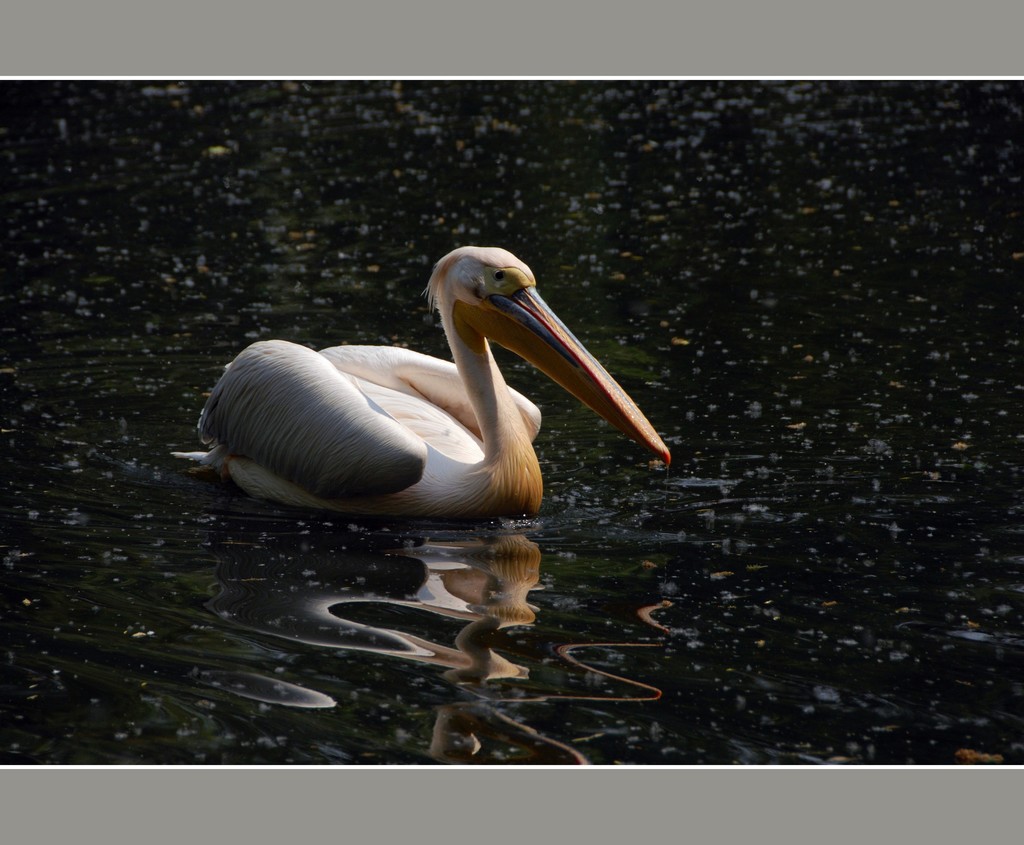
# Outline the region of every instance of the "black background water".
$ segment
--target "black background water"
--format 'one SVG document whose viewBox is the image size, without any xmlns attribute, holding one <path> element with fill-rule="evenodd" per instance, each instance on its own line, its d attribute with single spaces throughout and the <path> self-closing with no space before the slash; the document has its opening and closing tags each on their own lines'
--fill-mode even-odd
<svg viewBox="0 0 1024 845">
<path fill-rule="evenodd" d="M 1021 305 L 1024 270 L 1024 89 L 1019 82 L 266 82 L 2 82 L 0 89 L 2 434 L 0 757 L 5 763 L 866 763 L 1024 762 Z M 502 368 L 546 413 L 538 444 L 548 492 L 539 518 L 472 525 L 361 522 L 276 508 L 195 476 L 170 451 L 196 448 L 195 419 L 222 366 L 252 339 L 283 337 L 307 344 L 398 343 L 447 357 L 443 336 L 420 295 L 433 261 L 455 245 L 503 244 L 532 265 L 544 297 L 633 395 L 674 451 L 668 472 L 524 363 L 502 354 Z"/>
</svg>

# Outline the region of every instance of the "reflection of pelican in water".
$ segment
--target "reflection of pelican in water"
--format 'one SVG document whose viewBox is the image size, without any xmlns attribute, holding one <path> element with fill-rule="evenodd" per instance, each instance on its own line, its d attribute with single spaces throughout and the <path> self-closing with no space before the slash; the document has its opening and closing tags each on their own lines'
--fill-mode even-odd
<svg viewBox="0 0 1024 845">
<path fill-rule="evenodd" d="M 218 570 L 222 591 L 208 605 L 217 614 L 238 624 L 316 646 L 386 653 L 444 667 L 454 682 L 527 676 L 526 670 L 509 662 L 486 645 L 489 634 L 507 626 L 532 623 L 535 611 L 526 601 L 526 594 L 538 583 L 540 555 L 537 545 L 517 534 L 480 541 L 423 546 L 412 549 L 394 549 L 389 552 L 353 551 L 336 562 L 326 560 L 313 580 L 308 574 L 295 577 L 296 561 L 260 561 L 258 575 L 248 563 L 253 559 L 237 545 L 226 548 L 227 557 Z M 369 608 L 387 605 L 425 611 L 467 623 L 451 648 L 412 634 L 356 621 Z M 312 568 L 301 564 L 298 568 L 308 573 Z M 410 557 L 419 561 L 423 567 L 415 567 Z"/>
<path fill-rule="evenodd" d="M 568 666 L 628 687 L 632 694 L 597 693 L 591 688 L 583 694 L 548 689 L 530 694 L 528 667 L 506 656 L 514 642 L 503 635 L 503 629 L 534 624 L 536 608 L 528 603 L 528 593 L 539 585 L 541 553 L 537 545 L 521 535 L 507 535 L 397 549 L 386 554 L 365 549 L 318 557 L 316 550 L 296 549 L 284 555 L 234 542 L 216 545 L 221 592 L 208 604 L 215 613 L 235 624 L 286 639 L 341 650 L 385 654 L 443 668 L 445 678 L 480 699 L 438 707 L 430 753 L 435 759 L 453 762 L 490 762 L 495 754 L 505 762 L 585 763 L 578 751 L 500 712 L 494 705 L 504 699 L 501 681 L 514 683 L 509 700 L 521 704 L 555 699 L 642 700 L 660 696 L 655 688 L 588 667 L 568 653 L 572 645 L 547 644 Z M 199 677 L 207 683 L 262 701 L 300 707 L 329 707 L 333 702 L 328 696 L 279 680 L 231 671 L 206 670 Z M 451 647 L 437 643 L 431 635 L 421 636 L 363 621 L 381 615 L 380 609 L 426 611 L 432 617 L 464 622 Z M 516 750 L 512 753 L 495 748 L 496 743 Z"/>
<path fill-rule="evenodd" d="M 551 311 L 536 292 L 532 270 L 512 254 L 499 248 L 461 247 L 439 260 L 427 287 L 430 301 L 438 309 L 454 358 L 454 364 L 400 348 L 343 345 L 318 352 L 284 341 L 257 342 L 242 352 L 226 370 L 205 404 L 199 423 L 201 437 L 212 449 L 206 453 L 175 453 L 212 466 L 252 495 L 289 505 L 333 510 L 355 515 L 474 518 L 536 514 L 541 503 L 542 479 L 532 442 L 540 427 L 541 413 L 531 401 L 507 387 L 490 351 L 488 337 L 527 359 L 613 425 L 669 463 L 667 447 L 632 400 Z"/>
</svg>

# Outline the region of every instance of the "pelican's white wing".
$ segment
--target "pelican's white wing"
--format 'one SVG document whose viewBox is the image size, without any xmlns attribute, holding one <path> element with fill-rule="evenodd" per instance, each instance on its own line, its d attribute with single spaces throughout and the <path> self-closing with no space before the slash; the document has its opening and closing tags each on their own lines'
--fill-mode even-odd
<svg viewBox="0 0 1024 845">
<path fill-rule="evenodd" d="M 478 439 L 482 436 L 465 385 L 454 363 L 445 361 L 404 348 L 354 345 L 331 347 L 319 352 L 341 371 L 357 378 L 423 401 L 451 415 Z M 537 406 L 522 394 L 509 388 L 527 428 L 532 441 L 541 427 L 541 414 Z"/>
<path fill-rule="evenodd" d="M 425 442 L 389 414 L 324 356 L 297 344 L 276 340 L 253 343 L 230 364 L 210 395 L 198 424 L 204 442 L 232 454 L 241 455 L 323 499 L 397 492 L 415 484 L 422 476 L 428 452 Z"/>
</svg>

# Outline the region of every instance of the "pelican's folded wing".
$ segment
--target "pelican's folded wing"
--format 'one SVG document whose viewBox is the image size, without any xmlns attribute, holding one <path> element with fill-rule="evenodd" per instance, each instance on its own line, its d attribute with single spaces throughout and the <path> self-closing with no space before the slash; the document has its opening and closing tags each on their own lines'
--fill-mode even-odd
<svg viewBox="0 0 1024 845">
<path fill-rule="evenodd" d="M 464 383 L 454 363 L 400 347 L 365 346 L 354 345 L 332 347 L 321 350 L 321 354 L 342 372 L 409 395 L 419 396 L 450 414 L 477 437 L 481 436 L 478 423 Z M 510 388 L 510 392 L 533 439 L 541 428 L 541 414 L 536 405 L 520 393 Z"/>
<path fill-rule="evenodd" d="M 412 485 L 421 478 L 428 453 L 425 444 L 383 411 L 322 355 L 305 347 L 288 342 L 275 340 L 253 343 L 230 364 L 209 397 L 198 424 L 204 443 L 225 447 L 229 453 L 246 456 L 272 472 L 323 498 L 393 493 Z"/>
</svg>

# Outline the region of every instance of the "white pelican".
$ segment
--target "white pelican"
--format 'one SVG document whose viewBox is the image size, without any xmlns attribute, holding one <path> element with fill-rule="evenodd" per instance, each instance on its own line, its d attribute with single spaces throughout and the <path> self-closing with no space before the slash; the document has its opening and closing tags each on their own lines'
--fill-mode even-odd
<svg viewBox="0 0 1024 845">
<path fill-rule="evenodd" d="M 197 427 L 208 452 L 174 453 L 209 465 L 252 496 L 292 506 L 332 510 L 351 515 L 470 518 L 537 514 L 542 498 L 542 477 L 532 442 L 540 427 L 541 415 L 535 404 L 507 386 L 490 351 L 488 338 L 527 359 L 613 425 L 669 463 L 670 451 L 631 399 L 552 312 L 536 292 L 534 275 L 526 264 L 502 248 L 466 246 L 454 250 L 436 263 L 425 294 L 439 312 L 454 358 L 454 364 L 405 349 L 373 346 L 340 346 L 317 351 L 281 340 L 255 342 L 230 363 L 205 404 Z"/>
</svg>

